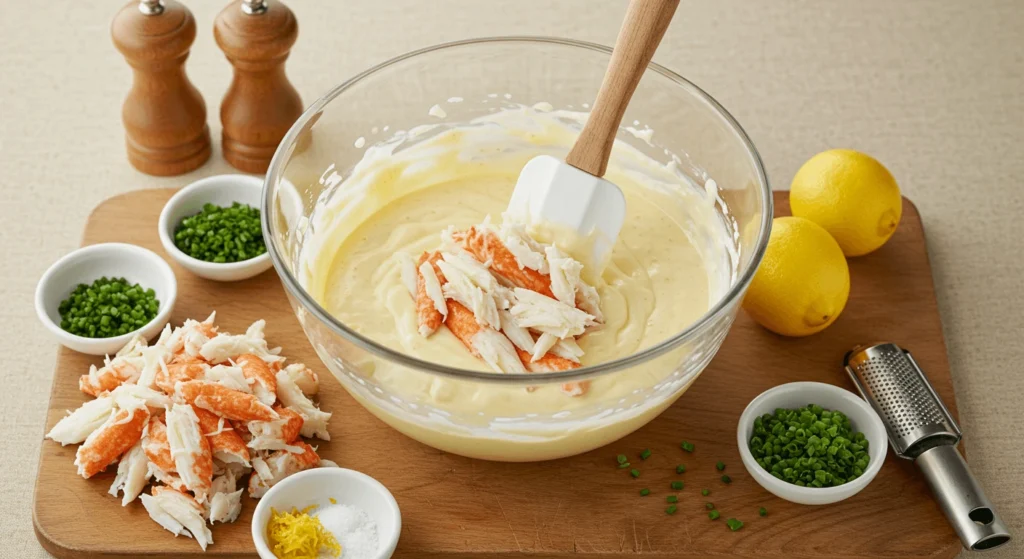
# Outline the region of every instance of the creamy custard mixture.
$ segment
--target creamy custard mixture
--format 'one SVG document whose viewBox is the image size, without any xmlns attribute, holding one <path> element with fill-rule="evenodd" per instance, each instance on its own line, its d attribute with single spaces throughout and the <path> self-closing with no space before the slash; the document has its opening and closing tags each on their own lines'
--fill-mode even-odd
<svg viewBox="0 0 1024 559">
<path fill-rule="evenodd" d="M 461 369 L 490 370 L 444 327 L 426 339 L 418 333 L 415 303 L 401 277 L 401 252 L 416 256 L 441 246 L 441 232 L 450 226 L 463 229 L 481 223 L 488 216 L 499 222 L 524 163 L 540 154 L 565 157 L 586 114 L 552 110 L 543 106 L 507 109 L 459 126 L 438 125 L 412 130 L 402 140 L 370 147 L 348 178 L 326 177 L 337 184 L 316 208 L 300 255 L 300 279 L 316 300 L 343 323 L 372 340 L 415 357 Z M 725 223 L 713 205 L 719 201 L 714 183 L 696 186 L 671 164 L 663 165 L 622 141 L 616 143 L 606 177 L 622 189 L 627 201 L 627 217 L 607 266 L 601 271 L 585 265 L 582 276 L 599 292 L 604 324 L 579 339 L 584 366 L 622 358 L 679 333 L 709 309 L 729 288 L 735 255 Z M 378 360 L 372 374 L 377 382 L 410 400 L 454 411 L 482 410 L 489 417 L 518 416 L 528 412 L 549 414 L 624 395 L 651 386 L 672 371 L 652 367 L 594 379 L 586 395 L 566 396 L 555 383 L 529 391 L 523 387 L 464 381 L 388 368 Z M 529 231 L 585 262 L 580 245 L 563 238 L 545 238 L 545 227 L 535 226 Z"/>
</svg>

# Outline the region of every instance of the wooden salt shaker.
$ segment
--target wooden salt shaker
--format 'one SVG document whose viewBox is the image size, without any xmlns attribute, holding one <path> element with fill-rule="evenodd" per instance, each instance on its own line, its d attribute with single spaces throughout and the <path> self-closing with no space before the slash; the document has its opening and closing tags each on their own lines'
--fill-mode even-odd
<svg viewBox="0 0 1024 559">
<path fill-rule="evenodd" d="M 214 32 L 215 40 L 235 69 L 233 80 L 221 104 L 222 142 L 224 157 L 233 166 L 248 173 L 265 173 L 279 143 L 303 110 L 302 99 L 286 77 L 284 64 L 297 38 L 298 30 L 296 19 L 290 9 L 280 2 L 268 0 L 236 0 L 224 8 L 216 18 Z"/>
<path fill-rule="evenodd" d="M 127 152 L 130 163 L 140 171 L 153 175 L 168 176 L 182 174 L 201 166 L 210 156 L 211 146 L 204 100 L 185 75 L 184 64 L 196 35 L 196 25 L 191 12 L 176 0 L 133 0 L 123 7 L 114 18 L 111 30 L 114 43 L 133 69 L 133 83 L 122 108 L 122 117 L 125 128 Z"/>
</svg>

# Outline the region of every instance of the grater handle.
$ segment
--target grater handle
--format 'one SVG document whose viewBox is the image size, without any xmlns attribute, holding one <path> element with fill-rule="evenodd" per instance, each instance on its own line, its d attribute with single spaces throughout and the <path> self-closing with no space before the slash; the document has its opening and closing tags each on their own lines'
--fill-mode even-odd
<svg viewBox="0 0 1024 559">
<path fill-rule="evenodd" d="M 916 458 L 916 463 L 920 468 L 940 506 L 965 548 L 980 551 L 999 547 L 1011 539 L 1010 533 L 970 471 L 964 459 L 954 445 L 941 445 L 927 450 Z"/>
</svg>

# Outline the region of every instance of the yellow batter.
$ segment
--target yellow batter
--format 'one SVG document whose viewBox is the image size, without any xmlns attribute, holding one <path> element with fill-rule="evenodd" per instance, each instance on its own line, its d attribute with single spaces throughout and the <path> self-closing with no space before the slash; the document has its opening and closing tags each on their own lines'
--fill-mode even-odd
<svg viewBox="0 0 1024 559">
<path fill-rule="evenodd" d="M 313 297 L 344 324 L 381 344 L 425 360 L 463 369 L 490 370 L 444 328 L 427 339 L 418 334 L 414 301 L 401 280 L 398 251 L 417 256 L 440 245 L 440 232 L 452 224 L 461 229 L 482 222 L 487 215 L 499 221 L 523 164 L 540 153 L 564 156 L 576 136 L 572 127 L 583 115 L 524 108 L 499 112 L 462 127 L 413 130 L 419 141 L 371 147 L 355 170 L 313 213 L 311 233 L 303 245 L 300 278 Z M 622 189 L 627 199 L 627 217 L 609 264 L 598 277 L 595 270 L 584 270 L 584 277 L 600 292 L 604 326 L 580 338 L 583 366 L 617 359 L 656 344 L 677 333 L 699 318 L 729 287 L 731 265 L 725 224 L 714 208 L 716 192 L 689 184 L 671 165 L 664 166 L 621 142 L 614 150 L 607 177 Z M 583 423 L 576 429 L 545 429 L 544 425 L 499 426 L 510 438 L 495 436 L 494 419 L 592 409 L 652 386 L 673 371 L 663 364 L 594 379 L 586 395 L 570 398 L 554 384 L 527 391 L 523 387 L 464 381 L 408 371 L 380 359 L 364 367 L 375 384 L 404 400 L 438 408 L 475 424 L 474 429 L 420 425 L 369 404 L 370 409 L 397 428 L 433 446 L 469 455 L 495 459 L 534 460 L 575 453 L 606 442 L 646 422 L 671 402 L 661 402 L 633 415 L 633 419 L 605 429 Z M 566 252 L 581 248 L 554 240 Z"/>
</svg>

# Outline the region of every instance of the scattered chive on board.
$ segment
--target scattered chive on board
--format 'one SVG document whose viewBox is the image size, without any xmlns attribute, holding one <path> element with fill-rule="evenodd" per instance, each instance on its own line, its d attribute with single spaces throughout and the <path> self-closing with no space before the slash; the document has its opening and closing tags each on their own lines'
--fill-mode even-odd
<svg viewBox="0 0 1024 559">
<path fill-rule="evenodd" d="M 694 444 L 687 441 L 682 441 L 680 444 L 680 448 L 685 451 L 688 452 L 693 452 L 695 447 Z"/>
<path fill-rule="evenodd" d="M 763 517 L 767 516 L 768 512 L 766 508 L 764 507 L 760 507 L 758 511 L 758 514 L 762 517 Z"/>
<path fill-rule="evenodd" d="M 714 509 L 715 507 L 713 503 L 709 502 L 708 501 L 705 505 L 707 509 Z"/>
<path fill-rule="evenodd" d="M 618 464 L 623 464 L 628 462 L 628 460 L 627 456 L 623 454 L 619 454 L 616 458 Z"/>
<path fill-rule="evenodd" d="M 862 475 L 869 464 L 868 442 L 862 432 L 853 432 L 849 419 L 842 412 L 825 409 L 818 405 L 812 404 L 798 409 L 777 409 L 771 414 L 764 414 L 754 420 L 753 433 L 749 442 L 750 451 L 758 464 L 776 478 L 799 486 L 816 487 L 830 487 L 842 485 Z"/>
<path fill-rule="evenodd" d="M 709 489 L 705 489 L 707 488 L 701 490 L 702 497 L 703 496 L 708 496 L 710 492 Z"/>
<path fill-rule="evenodd" d="M 677 503 L 678 501 L 678 497 L 674 495 L 671 495 L 666 497 L 666 502 L 671 503 Z"/>
<path fill-rule="evenodd" d="M 621 469 L 629 468 L 632 465 L 628 462 L 623 462 L 618 465 L 618 468 Z"/>
<path fill-rule="evenodd" d="M 731 481 L 731 477 L 727 475 L 723 475 L 722 477 L 721 475 L 721 481 L 726 484 L 730 484 L 732 480 Z"/>
<path fill-rule="evenodd" d="M 675 490 L 679 490 L 683 489 L 684 485 L 685 484 L 681 481 L 672 481 L 670 484 L 671 489 Z"/>
<path fill-rule="evenodd" d="M 131 284 L 124 278 L 113 278 L 101 277 L 88 285 L 78 284 L 68 297 L 59 304 L 58 311 L 61 318 L 60 325 L 61 329 L 74 335 L 90 338 L 109 338 L 129 333 L 139 329 L 156 317 L 159 309 L 159 302 L 156 298 L 154 290 L 144 288 L 138 284 Z"/>
<path fill-rule="evenodd" d="M 719 461 L 716 464 L 716 469 L 719 471 L 724 471 L 725 467 L 726 467 L 724 463 L 725 462 Z"/>
<path fill-rule="evenodd" d="M 676 505 L 669 505 L 665 510 L 666 514 L 671 515 L 676 514 L 674 513 L 678 510 Z"/>
<path fill-rule="evenodd" d="M 639 470 L 635 469 L 631 469 L 633 470 L 630 470 L 630 474 L 633 478 L 637 478 L 641 475 L 640 474 Z"/>
<path fill-rule="evenodd" d="M 728 526 L 731 531 L 736 531 L 742 528 L 744 524 L 743 522 L 738 520 L 734 518 L 729 518 L 726 522 Z"/>
<path fill-rule="evenodd" d="M 719 519 L 720 515 L 719 511 L 713 509 L 708 513 L 708 517 L 712 520 L 714 520 Z"/>
<path fill-rule="evenodd" d="M 650 492 L 649 488 L 644 488 L 640 490 L 639 493 L 642 496 L 647 496 L 651 493 Z"/>
<path fill-rule="evenodd" d="M 681 474 L 685 472 L 687 470 L 686 469 L 685 465 L 681 464 L 676 466 L 675 470 L 677 474 Z"/>
<path fill-rule="evenodd" d="M 651 452 L 650 449 L 644 449 L 640 454 L 640 459 L 645 460 L 651 456 Z"/>
<path fill-rule="evenodd" d="M 259 209 L 235 201 L 230 207 L 223 207 L 210 203 L 205 204 L 199 213 L 185 218 L 181 222 L 175 229 L 173 237 L 175 246 L 190 257 L 213 263 L 227 263 L 244 261 L 266 253 L 266 248 L 262 233 Z"/>
</svg>

